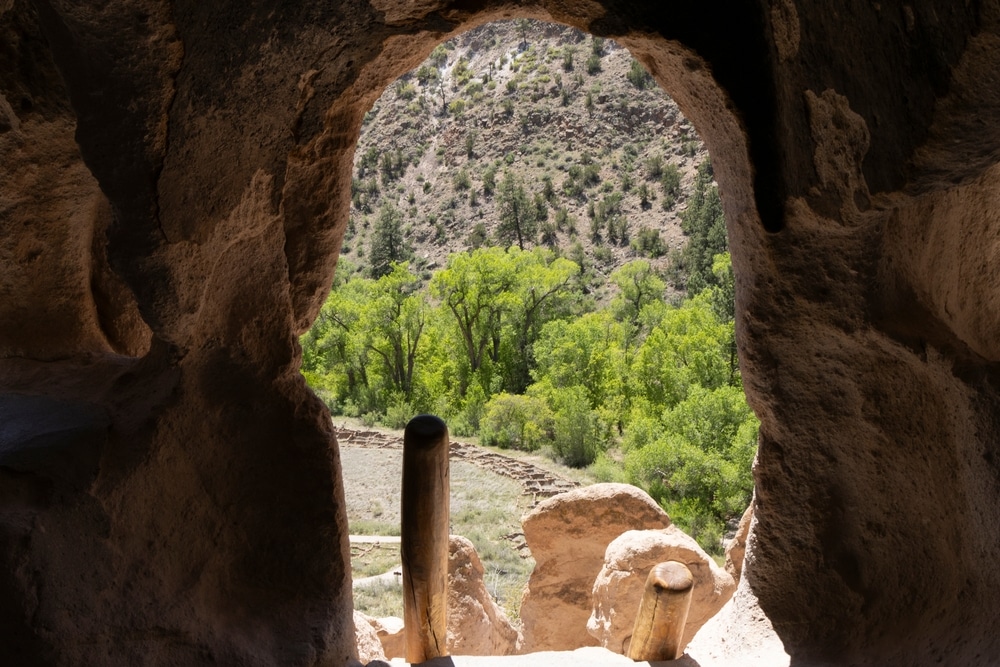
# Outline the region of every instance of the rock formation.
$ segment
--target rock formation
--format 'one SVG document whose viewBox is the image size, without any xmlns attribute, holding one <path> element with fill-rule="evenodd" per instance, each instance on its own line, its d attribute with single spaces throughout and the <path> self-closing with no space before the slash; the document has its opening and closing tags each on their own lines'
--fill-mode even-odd
<svg viewBox="0 0 1000 667">
<path fill-rule="evenodd" d="M 842 4 L 786 0 L 676 5 L 639 1 L 571 3 L 558 0 L 314 3 L 1 0 L 0 19 L 0 411 L 13 416 L 0 435 L 0 654 L 14 665 L 342 664 L 356 655 L 340 462 L 327 413 L 299 376 L 297 337 L 309 327 L 327 292 L 347 219 L 352 153 L 363 115 L 384 87 L 450 36 L 492 19 L 532 15 L 617 39 L 648 67 L 707 142 L 725 208 L 736 277 L 737 341 L 747 395 L 762 423 L 756 470 L 756 518 L 743 579 L 796 664 L 911 665 L 995 665 L 1000 649 L 994 610 L 1000 591 L 1000 538 L 1000 326 L 996 267 L 1000 173 L 1000 11 L 996 0 Z"/>
<path fill-rule="evenodd" d="M 646 493 L 635 487 L 622 484 L 598 484 L 560 494 L 544 501 L 521 519 L 526 541 L 536 562 L 525 592 L 520 611 L 523 628 L 522 652 L 557 650 L 569 650 L 598 643 L 587 631 L 594 581 L 601 569 L 608 544 L 627 530 L 665 528 L 671 525 L 669 517 Z"/>
<path fill-rule="evenodd" d="M 604 648 L 627 655 L 637 612 L 649 572 L 656 564 L 667 561 L 676 561 L 686 565 L 694 577 L 693 593 L 681 645 L 686 645 L 703 625 L 722 608 L 732 595 L 737 584 L 728 573 L 718 567 L 709 555 L 702 550 L 696 541 L 675 526 L 660 530 L 633 530 L 623 533 L 607 546 L 603 566 L 596 578 L 593 587 L 593 611 L 587 622 L 587 630 Z"/>
<path fill-rule="evenodd" d="M 484 568 L 472 542 L 463 537 L 454 535 L 450 537 L 449 554 L 448 629 L 448 644 L 450 653 L 454 655 L 507 655 L 514 652 L 518 644 L 519 635 L 506 616 L 503 610 L 497 606 L 487 589 L 484 580 Z"/>
<path fill-rule="evenodd" d="M 382 642 L 378 632 L 378 621 L 356 610 L 354 610 L 354 622 L 357 648 L 360 661 L 366 664 L 376 660 L 385 660 L 387 656 L 384 651 Z"/>
<path fill-rule="evenodd" d="M 751 503 L 745 511 L 738 525 L 735 535 L 726 545 L 725 552 L 725 569 L 737 583 L 741 578 L 746 548 L 746 544 L 753 517 L 753 504 Z"/>
<path fill-rule="evenodd" d="M 387 660 L 398 658 L 402 658 L 405 654 L 405 636 L 403 632 L 403 619 L 396 617 L 383 617 L 385 618 L 374 619 L 373 625 Z"/>
</svg>

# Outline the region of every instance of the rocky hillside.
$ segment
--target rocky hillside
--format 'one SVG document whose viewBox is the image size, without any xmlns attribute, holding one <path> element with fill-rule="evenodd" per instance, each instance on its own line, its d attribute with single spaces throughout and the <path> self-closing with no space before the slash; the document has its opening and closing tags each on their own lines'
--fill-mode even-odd
<svg viewBox="0 0 1000 667">
<path fill-rule="evenodd" d="M 524 20 L 488 24 L 439 46 L 423 64 L 388 88 L 366 117 L 356 153 L 351 220 L 342 255 L 360 270 L 366 266 L 376 222 L 387 203 L 395 209 L 416 267 L 426 272 L 443 265 L 448 254 L 476 246 L 517 242 L 499 226 L 504 203 L 522 190 L 533 221 L 522 240 L 525 247 L 547 244 L 593 271 L 604 275 L 637 256 L 652 258 L 662 269 L 685 240 L 678 224 L 698 166 L 708 156 L 688 120 L 622 46 L 562 26 Z"/>
</svg>

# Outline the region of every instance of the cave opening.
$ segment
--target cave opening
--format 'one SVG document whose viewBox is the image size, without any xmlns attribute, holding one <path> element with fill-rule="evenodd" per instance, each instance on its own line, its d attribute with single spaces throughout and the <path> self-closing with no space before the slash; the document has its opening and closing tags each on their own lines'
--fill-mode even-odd
<svg viewBox="0 0 1000 667">
<path fill-rule="evenodd" d="M 489 594 L 515 622 L 532 562 L 518 519 L 542 498 L 582 483 L 625 482 L 643 487 L 722 564 L 726 545 L 750 501 L 757 421 L 742 395 L 733 327 L 735 288 L 722 205 L 708 152 L 691 123 L 625 46 L 561 24 L 521 19 L 482 24 L 435 45 L 427 59 L 392 82 L 364 114 L 351 169 L 350 207 L 331 293 L 312 328 L 303 338 L 303 373 L 334 416 L 343 463 L 357 609 L 374 617 L 403 616 L 398 553 L 401 440 L 391 432 L 419 412 L 434 412 L 447 420 L 460 450 L 486 444 L 506 451 L 492 456 L 462 456 L 453 463 L 453 532 L 469 537 L 482 558 Z M 551 361 L 539 363 L 536 344 Z"/>
</svg>

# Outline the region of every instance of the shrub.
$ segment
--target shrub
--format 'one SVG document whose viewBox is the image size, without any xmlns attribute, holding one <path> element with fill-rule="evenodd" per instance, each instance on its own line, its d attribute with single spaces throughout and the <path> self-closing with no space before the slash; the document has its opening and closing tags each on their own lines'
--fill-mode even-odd
<svg viewBox="0 0 1000 667">
<path fill-rule="evenodd" d="M 426 85 L 432 81 L 436 81 L 439 77 L 438 71 L 433 67 L 427 65 L 423 65 L 417 70 L 416 75 L 417 79 L 422 85 Z"/>
<path fill-rule="evenodd" d="M 575 49 L 569 45 L 563 48 L 563 56 L 562 63 L 563 69 L 567 72 L 571 72 L 574 68 L 573 57 Z"/>
<path fill-rule="evenodd" d="M 599 444 L 599 426 L 597 416 L 591 409 L 584 387 L 574 386 L 561 388 L 551 393 L 549 399 L 554 414 L 553 425 L 553 448 L 559 458 L 567 465 L 573 467 L 585 467 L 593 462 L 601 448 Z"/>
<path fill-rule="evenodd" d="M 592 55 L 587 58 L 586 64 L 586 70 L 589 75 L 594 75 L 601 71 L 601 60 L 600 56 Z"/>
<path fill-rule="evenodd" d="M 492 165 L 484 171 L 482 176 L 483 190 L 483 194 L 488 197 L 492 195 L 496 187 L 495 177 L 497 169 L 496 165 Z"/>
<path fill-rule="evenodd" d="M 653 81 L 651 76 L 642 65 L 634 58 L 631 62 L 630 69 L 626 76 L 630 83 L 640 90 L 652 86 Z"/>
<path fill-rule="evenodd" d="M 471 180 L 468 171 L 464 168 L 463 168 L 457 172 L 454 178 L 454 188 L 459 191 L 471 189 Z"/>
<path fill-rule="evenodd" d="M 543 443 L 552 440 L 553 416 L 544 400 L 537 397 L 502 393 L 493 396 L 486 404 L 480 426 L 480 438 L 482 443 L 487 445 L 531 451 L 539 449 Z"/>
<path fill-rule="evenodd" d="M 605 452 L 599 452 L 595 460 L 587 469 L 597 482 L 604 483 L 612 482 L 615 483 L 627 483 L 627 477 L 622 464 L 614 460 Z"/>
<path fill-rule="evenodd" d="M 403 429 L 409 421 L 415 414 L 414 408 L 407 402 L 403 400 L 399 400 L 393 402 L 387 409 L 383 422 L 388 428 L 397 429 Z"/>
<path fill-rule="evenodd" d="M 654 258 L 663 256 L 667 251 L 667 247 L 660 234 L 659 230 L 643 226 L 639 231 L 638 236 L 632 243 L 632 247 L 637 253 L 647 257 Z"/>
<path fill-rule="evenodd" d="M 443 44 L 439 44 L 431 53 L 430 58 L 434 66 L 439 68 L 445 65 L 448 59 L 448 52 L 446 48 Z"/>
<path fill-rule="evenodd" d="M 660 182 L 664 195 L 675 199 L 680 193 L 680 185 L 681 177 L 678 168 L 672 164 L 668 164 L 661 169 Z"/>
<path fill-rule="evenodd" d="M 658 154 L 652 154 L 646 161 L 646 166 L 647 178 L 650 180 L 658 180 L 664 177 L 664 162 L 662 156 Z M 676 172 L 676 167 L 673 168 Z"/>
<path fill-rule="evenodd" d="M 484 246 L 488 241 L 488 234 L 484 222 L 477 222 L 474 226 L 467 239 L 467 247 L 471 250 L 477 249 Z"/>
</svg>

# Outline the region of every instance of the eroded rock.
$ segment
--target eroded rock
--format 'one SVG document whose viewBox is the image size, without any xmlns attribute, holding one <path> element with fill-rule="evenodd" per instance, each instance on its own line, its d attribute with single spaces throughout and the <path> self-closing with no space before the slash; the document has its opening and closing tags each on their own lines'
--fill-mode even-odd
<svg viewBox="0 0 1000 667">
<path fill-rule="evenodd" d="M 673 525 L 663 530 L 627 531 L 607 546 L 603 567 L 593 583 L 593 611 L 587 623 L 587 630 L 602 646 L 618 653 L 627 654 L 636 615 L 649 572 L 656 564 L 666 561 L 675 561 L 685 564 L 693 575 L 694 583 L 691 603 L 682 639 L 682 648 L 692 639 L 696 633 L 731 597 L 737 585 L 729 574 L 717 566 L 710 556 L 702 550 L 695 540 Z"/>
<path fill-rule="evenodd" d="M 221 655 L 249 664 L 345 664 L 354 652 L 346 517 L 329 417 L 299 376 L 296 337 L 308 329 L 328 291 L 348 218 L 353 147 L 364 114 L 381 90 L 444 39 L 483 21 L 531 14 L 614 37 L 647 66 L 705 137 L 726 213 L 736 281 L 736 327 L 743 382 L 762 427 L 756 470 L 756 554 L 742 574 L 796 664 L 993 665 L 1000 650 L 994 610 L 1000 591 L 996 518 L 1000 513 L 1000 347 L 996 265 L 1000 138 L 1000 23 L 994 2 L 855 3 L 849 13 L 829 2 L 693 4 L 672 16 L 668 33 L 653 2 L 417 3 L 390 12 L 389 2 L 347 4 L 329 13 L 290 3 L 46 3 L 0 0 L 0 93 L 5 101 L 0 132 L 0 343 L 2 392 L 101 407 L 111 419 L 94 480 L 84 491 L 61 482 L 53 461 L 31 462 L 46 478 L 0 469 L 0 654 L 15 664 L 212 664 Z M 582 628 L 568 604 L 555 617 Z M 542 593 L 548 575 L 542 566 L 533 592 Z M 122 289 L 101 288 L 113 274 Z"/>
<path fill-rule="evenodd" d="M 401 658 L 405 656 L 405 644 L 404 623 L 402 618 L 396 617 L 385 617 L 376 619 L 374 625 L 378 637 L 382 645 L 383 651 L 387 659 Z"/>
<path fill-rule="evenodd" d="M 738 582 L 741 577 L 746 549 L 746 545 L 751 523 L 753 518 L 753 503 L 751 503 L 745 511 L 739 523 L 735 534 L 726 546 L 725 551 L 725 570 Z"/>
<path fill-rule="evenodd" d="M 376 629 L 378 621 L 359 611 L 354 610 L 354 619 L 355 632 L 358 656 L 362 663 L 367 664 L 377 660 L 385 660 L 386 656 Z"/>
<path fill-rule="evenodd" d="M 507 655 L 514 652 L 518 643 L 519 635 L 501 608 L 494 602 L 485 585 L 484 578 L 484 568 L 472 542 L 461 536 L 451 535 L 449 549 L 448 632 L 448 644 L 450 652 L 455 655 Z"/>
<path fill-rule="evenodd" d="M 662 529 L 671 525 L 669 516 L 642 490 L 626 484 L 597 484 L 557 495 L 541 503 L 521 519 L 526 541 L 536 562 L 523 599 L 520 613 L 523 626 L 523 641 L 520 651 L 572 650 L 584 646 L 594 646 L 597 642 L 586 630 L 591 611 L 591 596 L 595 578 L 602 568 L 607 545 L 624 532 L 635 529 Z"/>
</svg>

